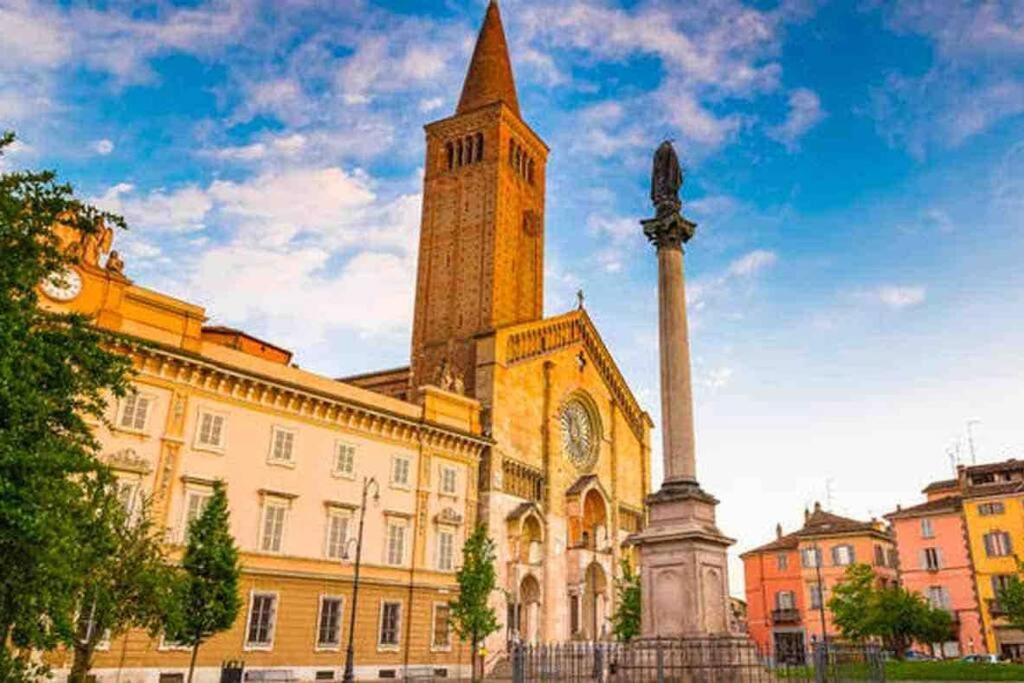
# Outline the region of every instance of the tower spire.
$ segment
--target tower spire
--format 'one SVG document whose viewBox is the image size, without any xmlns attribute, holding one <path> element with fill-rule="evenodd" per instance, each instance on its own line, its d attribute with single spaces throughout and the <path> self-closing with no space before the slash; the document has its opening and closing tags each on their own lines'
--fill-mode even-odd
<svg viewBox="0 0 1024 683">
<path fill-rule="evenodd" d="M 490 0 L 464 83 L 456 114 L 463 114 L 489 104 L 500 101 L 506 104 L 517 116 L 521 116 L 506 38 L 497 1 Z"/>
</svg>

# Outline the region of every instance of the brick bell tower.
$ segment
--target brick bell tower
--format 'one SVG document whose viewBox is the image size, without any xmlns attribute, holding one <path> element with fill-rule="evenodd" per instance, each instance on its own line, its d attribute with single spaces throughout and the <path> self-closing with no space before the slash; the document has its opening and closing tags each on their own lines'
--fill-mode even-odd
<svg viewBox="0 0 1024 683">
<path fill-rule="evenodd" d="M 543 318 L 543 269 L 545 170 L 548 147 L 521 117 L 510 59 L 498 4 L 491 0 L 473 53 L 455 115 L 427 125 L 425 172 L 411 360 L 411 389 L 430 383 L 475 396 L 475 338 L 501 327 Z"/>
</svg>

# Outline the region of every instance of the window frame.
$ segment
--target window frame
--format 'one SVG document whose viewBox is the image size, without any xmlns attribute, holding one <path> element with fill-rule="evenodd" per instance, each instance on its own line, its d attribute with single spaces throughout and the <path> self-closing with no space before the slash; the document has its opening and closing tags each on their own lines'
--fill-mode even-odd
<svg viewBox="0 0 1024 683">
<path fill-rule="evenodd" d="M 983 535 L 982 539 L 984 548 L 986 552 L 986 557 L 1008 557 L 1013 555 L 1013 549 L 1012 540 L 1008 532 L 997 529 L 992 529 Z M 1005 552 L 997 553 L 993 552 L 996 546 L 988 541 L 989 537 L 996 537 L 1000 538 L 1000 545 L 1005 546 Z M 1005 539 L 1005 543 L 1001 542 Z"/>
<path fill-rule="evenodd" d="M 228 413 L 200 406 L 197 410 L 197 416 L 194 431 L 192 449 L 197 450 L 222 454 L 226 451 L 227 445 L 227 431 Z M 214 419 L 221 419 L 221 425 L 218 443 L 214 444 L 202 441 L 202 428 L 203 420 L 206 415 L 210 415 Z"/>
<path fill-rule="evenodd" d="M 977 509 L 978 515 L 985 517 L 1001 515 L 1005 513 L 1005 504 L 1001 501 L 988 501 L 977 504 Z"/>
<path fill-rule="evenodd" d="M 776 571 L 787 571 L 789 568 L 789 558 L 787 553 L 781 552 L 783 553 L 776 553 Z"/>
<path fill-rule="evenodd" d="M 856 562 L 856 554 L 853 546 L 849 544 L 842 544 L 832 547 L 832 557 L 834 566 L 845 567 L 852 565 Z M 845 558 L 840 557 L 845 554 Z"/>
<path fill-rule="evenodd" d="M 435 570 L 442 572 L 452 572 L 455 568 L 455 559 L 456 529 L 452 527 L 442 525 L 437 527 L 435 542 Z M 442 537 L 448 537 L 450 545 L 448 549 L 448 567 L 442 566 Z"/>
<path fill-rule="evenodd" d="M 922 556 L 924 560 L 922 568 L 928 571 L 938 571 L 942 569 L 942 558 L 940 550 L 938 547 L 930 546 L 922 549 Z"/>
<path fill-rule="evenodd" d="M 389 476 L 389 487 L 404 490 L 411 490 L 411 482 L 410 482 L 412 467 L 411 469 L 412 460 L 410 456 L 396 454 L 392 455 Z M 405 462 L 403 469 L 404 475 L 404 481 L 400 481 L 396 480 L 397 464 L 400 460 Z"/>
<path fill-rule="evenodd" d="M 801 565 L 805 568 L 814 568 L 822 566 L 822 554 L 820 547 L 807 547 L 801 550 Z M 806 560 L 809 556 L 813 556 L 815 558 L 814 563 L 810 563 Z"/>
<path fill-rule="evenodd" d="M 780 590 L 775 593 L 775 609 L 780 610 L 796 610 L 796 596 L 794 592 L 790 590 Z M 788 598 L 789 606 L 784 606 L 783 603 L 782 596 L 787 596 Z"/>
<path fill-rule="evenodd" d="M 264 495 L 261 505 L 259 533 L 257 545 L 260 553 L 279 555 L 284 554 L 285 538 L 288 517 L 291 506 L 291 499 L 270 495 Z M 270 508 L 276 508 L 282 510 L 278 543 L 278 549 L 268 549 L 263 546 L 266 534 L 267 513 Z"/>
<path fill-rule="evenodd" d="M 920 526 L 921 538 L 930 539 L 935 537 L 934 529 L 931 518 L 925 517 L 920 519 Z"/>
<path fill-rule="evenodd" d="M 448 602 L 440 601 L 434 601 L 432 605 L 431 618 L 430 652 L 451 652 L 452 648 L 452 629 L 450 621 L 450 606 Z M 448 610 L 446 630 L 446 643 L 440 644 L 437 643 L 437 614 L 439 607 Z"/>
<path fill-rule="evenodd" d="M 351 480 L 355 480 L 356 476 L 355 471 L 355 461 L 357 448 L 355 444 L 344 440 L 336 440 L 334 446 L 332 464 L 332 476 Z M 340 452 L 342 448 L 349 449 L 349 461 L 350 465 L 348 473 L 338 467 Z"/>
<path fill-rule="evenodd" d="M 406 559 L 407 533 L 409 528 L 409 524 L 407 519 L 401 517 L 388 515 L 386 518 L 386 533 L 384 545 L 384 565 L 390 567 L 403 567 L 406 563 Z M 402 529 L 401 538 L 400 558 L 396 564 L 391 561 L 392 554 L 391 550 L 392 528 L 398 528 Z"/>
<path fill-rule="evenodd" d="M 458 476 L 459 470 L 455 465 L 443 464 L 439 468 L 439 477 L 438 494 L 444 496 L 449 496 L 454 498 L 458 498 Z M 447 490 L 445 485 L 448 477 L 450 474 L 451 482 L 451 490 Z"/>
<path fill-rule="evenodd" d="M 319 652 L 340 652 L 344 638 L 344 620 L 345 596 L 338 594 L 321 593 L 319 597 L 314 639 L 314 651 Z M 337 617 L 337 642 L 332 644 L 330 642 L 326 644 L 321 641 L 322 630 L 323 626 L 322 621 L 324 613 L 324 605 L 326 601 L 337 601 L 339 605 Z"/>
<path fill-rule="evenodd" d="M 326 519 L 324 545 L 324 557 L 331 560 L 344 561 L 344 553 L 349 541 L 351 529 L 349 528 L 353 519 L 352 510 L 332 505 L 326 505 Z M 331 541 L 332 531 L 332 525 L 335 519 L 345 519 L 345 532 L 341 541 L 340 550 L 340 554 L 336 556 L 331 553 L 332 547 Z"/>
<path fill-rule="evenodd" d="M 178 536 L 181 544 L 187 543 L 188 531 L 191 521 L 189 518 L 190 504 L 190 500 L 194 495 L 203 498 L 203 502 L 196 516 L 200 516 L 213 495 L 213 487 L 208 485 L 189 482 L 184 485 L 182 508 L 179 520 L 179 531 Z"/>
<path fill-rule="evenodd" d="M 822 584 L 818 582 L 808 582 L 808 601 L 809 609 L 819 609 L 825 605 L 825 590 Z M 815 595 L 819 596 L 818 597 L 816 602 Z"/>
<path fill-rule="evenodd" d="M 243 636 L 243 651 L 250 652 L 269 652 L 273 651 L 277 625 L 280 612 L 280 600 L 278 591 L 254 589 L 250 591 L 249 601 Z M 253 613 L 257 597 L 267 597 L 272 598 L 272 607 L 268 632 L 268 643 L 254 643 L 250 641 Z"/>
<path fill-rule="evenodd" d="M 298 431 L 295 429 L 278 425 L 272 425 L 270 443 L 267 459 L 267 463 L 274 466 L 290 468 L 295 468 L 296 464 L 296 446 Z M 276 457 L 278 438 L 279 435 L 286 435 L 290 436 L 289 455 L 287 459 Z"/>
<path fill-rule="evenodd" d="M 116 431 L 124 433 L 140 435 L 148 435 L 153 411 L 157 398 L 155 394 L 136 390 L 119 399 L 116 411 L 116 418 L 113 424 Z M 146 403 L 146 408 L 143 419 L 143 423 L 141 427 L 134 426 L 134 414 L 132 425 L 124 426 L 124 419 L 127 411 L 129 399 L 136 401 L 143 399 Z M 137 409 L 137 405 L 133 405 L 133 412 Z"/>
<path fill-rule="evenodd" d="M 404 600 L 381 598 L 378 618 L 377 647 L 377 652 L 397 652 L 401 650 L 402 622 L 404 615 Z M 397 606 L 398 612 L 394 629 L 394 643 L 387 643 L 383 642 L 383 632 L 385 613 L 385 608 L 388 604 Z"/>
</svg>

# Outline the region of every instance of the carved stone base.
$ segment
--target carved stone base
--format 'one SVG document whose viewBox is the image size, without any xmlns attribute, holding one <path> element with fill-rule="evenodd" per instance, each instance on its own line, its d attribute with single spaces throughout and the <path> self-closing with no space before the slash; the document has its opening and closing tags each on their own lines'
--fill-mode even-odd
<svg viewBox="0 0 1024 683">
<path fill-rule="evenodd" d="M 735 541 L 721 533 L 715 524 L 715 507 L 718 501 L 700 488 L 696 482 L 667 482 L 658 492 L 648 497 L 649 525 L 631 540 L 639 547 L 643 595 L 642 634 L 644 638 L 697 638 L 711 635 L 724 636 L 729 634 L 729 608 L 727 550 Z"/>
</svg>

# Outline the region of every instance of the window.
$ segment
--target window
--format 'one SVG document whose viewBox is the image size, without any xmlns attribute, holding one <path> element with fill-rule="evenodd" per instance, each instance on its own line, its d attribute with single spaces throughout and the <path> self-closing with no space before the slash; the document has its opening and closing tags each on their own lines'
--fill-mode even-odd
<svg viewBox="0 0 1024 683">
<path fill-rule="evenodd" d="M 152 401 L 151 397 L 134 394 L 129 394 L 124 400 L 120 419 L 118 423 L 122 429 L 141 432 L 145 429 L 150 408 Z"/>
<path fill-rule="evenodd" d="M 222 449 L 224 446 L 224 431 L 225 419 L 224 415 L 204 411 L 199 414 L 198 427 L 196 438 L 196 446 L 215 449 Z"/>
<path fill-rule="evenodd" d="M 835 546 L 832 551 L 833 557 L 833 564 L 837 566 L 846 566 L 852 564 L 854 561 L 854 550 L 852 546 L 849 545 Z"/>
<path fill-rule="evenodd" d="M 120 480 L 116 482 L 116 495 L 121 505 L 125 512 L 129 517 L 133 517 L 136 505 L 138 501 L 138 492 L 140 484 L 138 480 Z"/>
<path fill-rule="evenodd" d="M 478 162 L 482 161 L 483 157 L 483 148 L 484 142 L 482 133 L 478 132 L 475 137 L 476 140 L 475 149 L 476 156 L 474 161 Z"/>
<path fill-rule="evenodd" d="M 382 647 L 397 648 L 399 644 L 399 639 L 401 619 L 401 603 L 397 602 L 386 602 L 382 602 L 378 645 Z"/>
<path fill-rule="evenodd" d="M 387 550 L 386 561 L 388 565 L 398 566 L 402 564 L 404 559 L 405 524 L 402 522 L 389 522 L 388 527 Z"/>
<path fill-rule="evenodd" d="M 819 609 L 823 604 L 823 593 L 820 585 L 816 583 L 809 585 L 809 591 L 810 599 L 809 604 L 812 609 Z"/>
<path fill-rule="evenodd" d="M 930 571 L 937 571 L 941 566 L 941 555 L 938 548 L 930 547 L 922 550 L 922 567 Z"/>
<path fill-rule="evenodd" d="M 948 610 L 950 607 L 950 602 L 948 590 L 943 586 L 930 586 L 928 589 L 928 598 L 929 602 L 934 609 L 939 609 Z"/>
<path fill-rule="evenodd" d="M 795 609 L 795 597 L 792 591 L 781 591 L 776 593 L 775 600 L 777 609 L 782 610 L 790 610 Z"/>
<path fill-rule="evenodd" d="M 348 513 L 335 509 L 328 510 L 327 522 L 326 555 L 328 558 L 341 560 L 345 558 L 346 547 L 348 538 L 348 527 L 350 516 Z"/>
<path fill-rule="evenodd" d="M 994 531 L 984 535 L 983 540 L 986 553 L 989 557 L 998 557 L 1009 556 L 1012 552 L 1012 548 L 1009 533 L 1000 531 Z"/>
<path fill-rule="evenodd" d="M 801 551 L 802 563 L 804 567 L 814 567 L 819 566 L 821 557 L 820 549 L 816 548 L 806 548 Z"/>
<path fill-rule="evenodd" d="M 579 596 L 573 593 L 570 597 L 570 628 L 571 634 L 577 634 L 580 630 L 580 611 Z"/>
<path fill-rule="evenodd" d="M 978 513 L 982 516 L 989 516 L 1003 514 L 1005 510 L 1004 503 L 997 501 L 996 502 L 982 503 L 978 505 Z"/>
<path fill-rule="evenodd" d="M 212 495 L 212 491 L 205 489 L 186 489 L 186 494 L 181 534 L 182 543 L 187 539 L 187 534 L 191 523 L 201 515 Z"/>
<path fill-rule="evenodd" d="M 437 536 L 437 569 L 441 571 L 451 571 L 453 564 L 453 555 L 454 537 L 452 532 L 447 530 L 440 530 Z"/>
<path fill-rule="evenodd" d="M 318 624 L 317 649 L 336 650 L 340 648 L 341 638 L 342 598 L 338 597 L 322 596 L 320 602 Z"/>
<path fill-rule="evenodd" d="M 252 593 L 246 639 L 246 649 L 270 649 L 272 646 L 275 624 L 277 595 L 272 593 Z"/>
<path fill-rule="evenodd" d="M 881 545 L 874 545 L 874 565 L 880 567 L 885 566 L 886 562 L 885 552 Z"/>
<path fill-rule="evenodd" d="M 925 518 L 920 519 L 921 529 L 921 534 L 922 538 L 934 538 L 934 533 L 932 525 L 932 520 Z"/>
<path fill-rule="evenodd" d="M 433 622 L 432 649 L 445 649 L 451 647 L 449 616 L 450 609 L 447 603 L 434 603 Z"/>
<path fill-rule="evenodd" d="M 285 464 L 289 465 L 294 464 L 294 453 L 295 431 L 277 427 L 272 428 L 272 441 L 270 457 L 270 462 L 280 464 Z"/>
<path fill-rule="evenodd" d="M 354 461 L 355 447 L 347 443 L 339 442 L 335 444 L 334 475 L 350 478 L 354 477 Z"/>
<path fill-rule="evenodd" d="M 788 557 L 785 553 L 781 553 L 776 556 L 777 568 L 780 571 L 788 569 Z"/>
<path fill-rule="evenodd" d="M 442 466 L 441 468 L 440 485 L 440 492 L 447 495 L 456 495 L 457 489 L 457 471 L 454 467 Z"/>
<path fill-rule="evenodd" d="M 391 478 L 390 482 L 392 486 L 405 487 L 409 487 L 409 475 L 410 463 L 408 458 L 400 456 L 394 456 L 392 459 Z"/>
<path fill-rule="evenodd" d="M 997 600 L 999 599 L 1001 593 L 1011 585 L 1013 579 L 1012 575 L 998 574 L 991 577 L 991 582 L 994 594 Z"/>
<path fill-rule="evenodd" d="M 267 501 L 264 505 L 262 531 L 260 545 L 261 550 L 267 552 L 281 552 L 287 504 L 279 501 Z"/>
<path fill-rule="evenodd" d="M 886 552 L 888 560 L 888 566 L 892 568 L 897 568 L 899 565 L 898 556 L 897 552 L 895 548 L 889 548 Z"/>
</svg>

